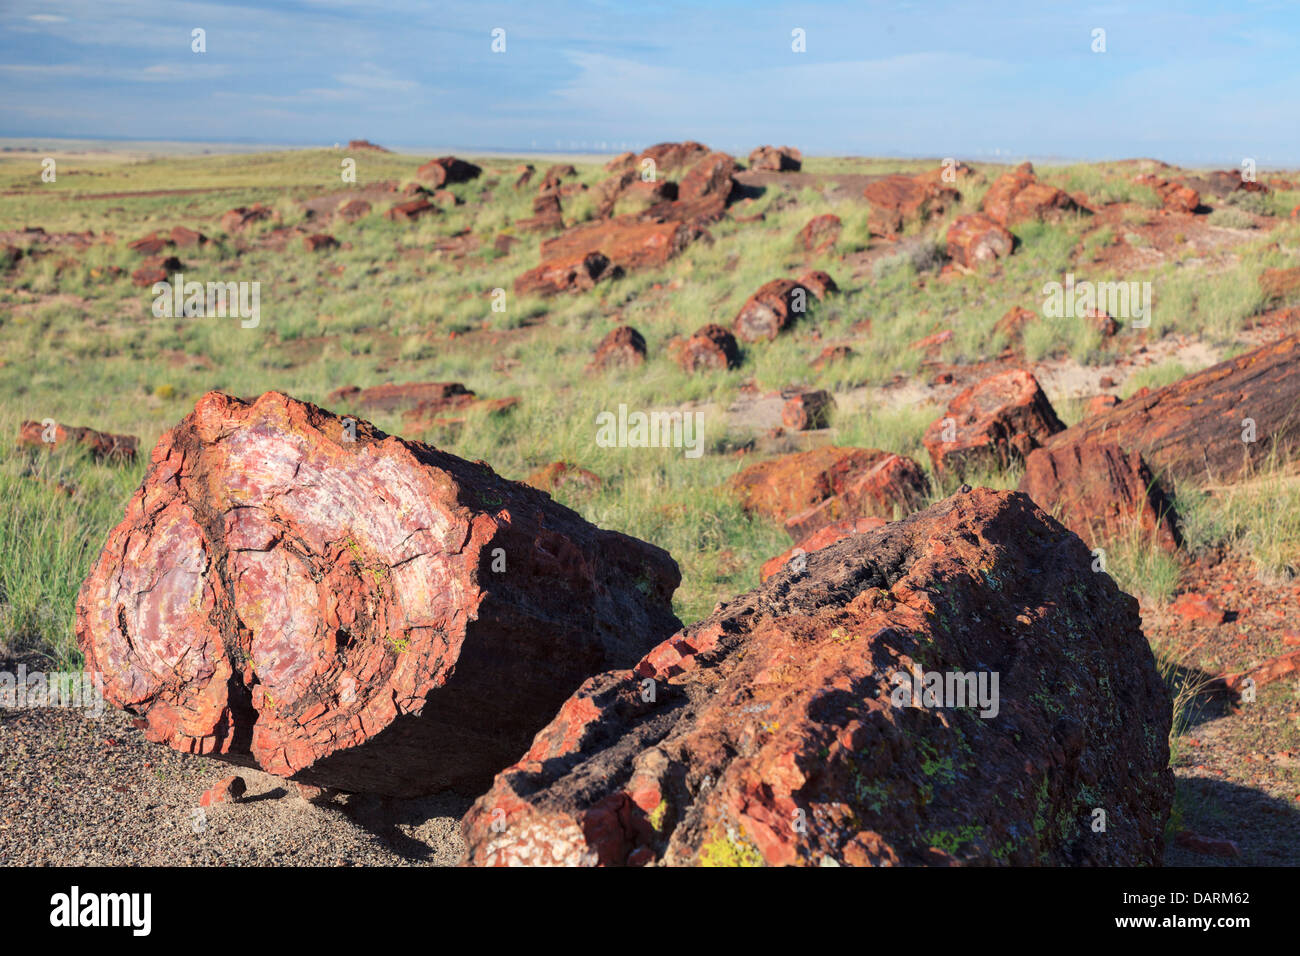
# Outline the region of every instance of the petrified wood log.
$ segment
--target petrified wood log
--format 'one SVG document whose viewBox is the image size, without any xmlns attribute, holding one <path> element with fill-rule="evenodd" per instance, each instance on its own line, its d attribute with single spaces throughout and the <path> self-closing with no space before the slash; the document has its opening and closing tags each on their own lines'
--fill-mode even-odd
<svg viewBox="0 0 1300 956">
<path fill-rule="evenodd" d="M 470 864 L 687 865 L 1045 864 L 1146 865 L 1158 863 L 1174 788 L 1167 755 L 1172 706 L 1140 627 L 1137 602 L 1103 573 L 1093 573 L 1088 549 L 1022 494 L 979 489 L 817 551 L 653 649 L 634 669 L 604 673 L 583 683 L 515 765 L 502 772 L 461 822 Z"/>
<path fill-rule="evenodd" d="M 154 448 L 150 470 L 79 593 L 76 630 L 89 670 L 102 672 L 107 698 L 143 718 L 148 739 L 324 787 L 409 797 L 449 788 L 478 792 L 517 754 L 584 678 L 608 666 L 627 666 L 680 625 L 669 606 L 680 572 L 666 551 L 616 532 L 600 530 L 532 488 L 501 478 L 488 468 L 270 391 L 251 404 L 213 391 Z"/>
<path fill-rule="evenodd" d="M 1124 452 L 1139 452 L 1157 478 L 1187 479 L 1200 482 L 1228 480 L 1267 458 L 1276 446 L 1279 453 L 1293 458 L 1300 453 L 1300 334 L 1292 334 L 1141 396 L 1134 396 L 1044 440 L 1042 445 L 1050 450 L 1079 442 L 1098 439 L 1117 444 Z"/>
</svg>

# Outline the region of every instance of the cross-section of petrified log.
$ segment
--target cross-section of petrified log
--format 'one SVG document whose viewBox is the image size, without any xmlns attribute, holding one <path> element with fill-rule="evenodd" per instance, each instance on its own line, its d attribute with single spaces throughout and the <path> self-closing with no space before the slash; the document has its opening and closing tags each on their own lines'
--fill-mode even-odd
<svg viewBox="0 0 1300 956">
<path fill-rule="evenodd" d="M 608 672 L 583 683 L 515 765 L 501 773 L 462 821 L 469 864 L 704 865 L 951 864 L 1155 864 L 1174 789 L 1167 753 L 1172 706 L 1140 627 L 1137 602 L 1092 568 L 1087 548 L 1022 494 L 978 489 L 816 551 L 652 650 L 634 669 Z"/>
<path fill-rule="evenodd" d="M 1111 409 L 1092 416 L 1042 442 L 1049 451 L 1084 441 L 1099 440 L 1115 443 L 1126 452 L 1139 452 L 1156 477 L 1202 481 L 1229 480 L 1275 453 L 1292 459 L 1300 455 L 1300 334 L 1293 334 L 1218 364 L 1142 396 L 1135 395 Z"/>
<path fill-rule="evenodd" d="M 251 404 L 214 391 L 158 442 L 149 472 L 79 593 L 76 633 L 89 670 L 102 672 L 107 698 L 143 718 L 148 739 L 321 786 L 402 796 L 482 787 L 517 754 L 584 678 L 609 666 L 628 666 L 680 625 L 669 608 L 680 573 L 667 552 L 635 539 L 595 527 L 534 489 L 501 478 L 490 469 L 270 391 Z"/>
</svg>

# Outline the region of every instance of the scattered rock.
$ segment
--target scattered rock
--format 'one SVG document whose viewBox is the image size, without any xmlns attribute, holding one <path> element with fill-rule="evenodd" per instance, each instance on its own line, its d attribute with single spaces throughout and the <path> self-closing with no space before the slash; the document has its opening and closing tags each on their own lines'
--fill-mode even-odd
<svg viewBox="0 0 1300 956">
<path fill-rule="evenodd" d="M 1226 614 L 1210 596 L 1201 593 L 1187 592 L 1177 597 L 1169 606 L 1170 612 L 1188 621 L 1213 626 L 1218 626 L 1226 621 Z"/>
<path fill-rule="evenodd" d="M 842 223 L 839 217 L 829 213 L 814 217 L 799 232 L 798 241 L 803 250 L 812 254 L 820 254 L 830 251 L 838 240 L 842 229 Z"/>
<path fill-rule="evenodd" d="M 242 777 L 233 775 L 224 778 L 211 788 L 205 791 L 200 797 L 199 803 L 203 808 L 221 804 L 238 802 L 247 791 L 246 784 Z"/>
<path fill-rule="evenodd" d="M 516 295 L 533 295 L 546 296 L 590 290 L 599 282 L 614 279 L 622 275 L 621 267 L 616 266 L 604 255 L 597 251 L 583 254 L 544 261 L 541 265 L 517 277 L 513 285 Z"/>
<path fill-rule="evenodd" d="M 239 232 L 252 225 L 262 221 L 279 220 L 279 216 L 274 210 L 260 203 L 256 203 L 250 207 L 238 207 L 227 212 L 220 218 L 220 224 L 223 230 L 228 233 Z"/>
<path fill-rule="evenodd" d="M 531 488 L 424 444 L 385 435 L 362 420 L 350 437 L 347 422 L 316 407 L 270 391 L 251 404 L 214 391 L 158 442 L 148 474 L 97 560 L 77 600 L 76 634 L 89 671 L 102 673 L 106 699 L 143 717 L 147 739 L 318 786 L 403 797 L 483 787 L 524 748 L 573 686 L 603 667 L 626 666 L 680 626 L 671 612 L 671 595 L 681 579 L 674 561 L 662 549 L 595 526 Z"/>
<path fill-rule="evenodd" d="M 437 187 L 468 181 L 478 177 L 482 171 L 480 167 L 452 156 L 448 156 L 433 160 L 419 167 L 416 172 L 416 178 L 432 184 Z"/>
<path fill-rule="evenodd" d="M 728 485 L 744 509 L 782 523 L 794 541 L 801 541 L 827 525 L 864 515 L 893 519 L 896 512 L 909 513 L 922 505 L 928 487 L 923 470 L 912 460 L 883 450 L 822 446 L 810 450 L 776 457 L 749 466 L 730 479 Z"/>
<path fill-rule="evenodd" d="M 1268 305 L 1279 305 L 1300 298 L 1300 267 L 1270 268 L 1263 270 L 1259 277 L 1259 285 Z"/>
<path fill-rule="evenodd" d="M 462 820 L 466 863 L 473 865 L 1045 865 L 1158 866 L 1175 784 L 1167 755 L 1172 706 L 1141 628 L 1137 602 L 1092 568 L 1089 552 L 1021 494 L 979 489 L 809 555 L 803 572 L 784 571 L 653 649 L 633 670 L 613 670 L 586 681 L 565 703 L 516 764 L 502 772 Z M 1092 827 L 1095 807 L 1107 808 L 1107 830 L 1098 834 Z M 983 679 L 985 708 L 974 699 Z"/>
<path fill-rule="evenodd" d="M 395 222 L 413 222 L 425 215 L 442 212 L 439 208 L 431 203 L 423 196 L 405 203 L 396 204 L 385 212 L 385 218 Z"/>
<path fill-rule="evenodd" d="M 1019 306 L 1014 306 L 1007 312 L 994 324 L 993 331 L 1005 337 L 1009 343 L 1016 347 L 1022 342 L 1025 329 L 1037 321 L 1038 317 L 1037 313 Z"/>
<path fill-rule="evenodd" d="M 1092 397 L 1088 402 L 1085 408 L 1085 416 L 1088 417 L 1100 414 L 1115 407 L 1120 404 L 1120 400 L 1117 396 L 1110 394 L 1100 394 Z"/>
<path fill-rule="evenodd" d="M 795 431 L 803 431 L 829 427 L 830 413 L 834 403 L 830 393 L 825 390 L 801 390 L 784 395 L 785 401 L 782 412 L 782 422 L 785 427 Z"/>
<path fill-rule="evenodd" d="M 740 365 L 740 354 L 737 341 L 730 331 L 716 324 L 707 324 L 698 330 L 686 340 L 673 343 L 669 352 L 684 371 L 692 373 L 704 370 L 722 370 L 735 368 Z"/>
<path fill-rule="evenodd" d="M 980 214 L 970 214 L 958 217 L 951 225 L 946 235 L 947 254 L 955 262 L 967 268 L 976 268 L 979 264 L 1006 257 L 1012 253 L 1015 239 L 1009 231 L 987 216 Z"/>
<path fill-rule="evenodd" d="M 169 236 L 173 244 L 179 248 L 197 248 L 209 242 L 209 237 L 202 233 L 182 226 L 176 226 L 170 231 Z"/>
<path fill-rule="evenodd" d="M 829 295 L 839 293 L 839 288 L 831 276 L 823 271 L 810 271 L 800 277 L 797 283 L 810 290 L 819 301 L 824 300 Z"/>
<path fill-rule="evenodd" d="M 55 423 L 48 429 L 44 423 L 30 420 L 21 422 L 17 444 L 21 447 L 56 448 L 64 445 L 85 446 L 94 459 L 103 462 L 129 462 L 134 461 L 140 439 L 132 435 L 106 433 L 83 427 L 68 426 Z"/>
<path fill-rule="evenodd" d="M 326 400 L 333 406 L 340 406 L 350 410 L 379 411 L 386 412 L 422 406 L 439 410 L 458 407 L 472 403 L 476 398 L 475 393 L 460 383 L 450 382 L 421 382 L 417 383 L 387 383 L 363 389 L 353 386 L 344 386 L 330 393 Z"/>
<path fill-rule="evenodd" d="M 1295 412 L 1300 403 L 1300 377 L 1294 373 L 1300 361 L 1300 334 L 1292 334 L 1145 394 L 1136 393 L 1111 410 L 1087 418 L 1045 442 L 1049 449 L 1093 438 L 1116 443 L 1127 452 L 1138 451 L 1148 466 L 1164 480 L 1226 481 L 1265 461 L 1275 447 L 1283 457 L 1300 452 L 1300 419 Z"/>
<path fill-rule="evenodd" d="M 748 158 L 749 168 L 755 170 L 764 170 L 778 172 L 800 172 L 802 167 L 802 158 L 801 151 L 795 148 L 786 146 L 777 147 L 771 146 L 761 146 L 752 151 Z"/>
<path fill-rule="evenodd" d="M 371 203 L 361 199 L 354 199 L 341 202 L 337 208 L 336 215 L 344 221 L 350 223 L 354 222 L 370 214 L 372 210 Z"/>
<path fill-rule="evenodd" d="M 991 185 L 982 202 L 981 209 L 991 219 L 1004 227 L 1028 220 L 1056 220 L 1067 212 L 1080 211 L 1080 206 L 1068 195 L 1058 188 L 1039 183 L 1031 168 L 1027 171 L 1023 167 L 998 177 Z"/>
<path fill-rule="evenodd" d="M 337 248 L 339 244 L 333 236 L 321 233 L 310 234 L 303 237 L 304 248 L 310 252 L 315 252 Z"/>
<path fill-rule="evenodd" d="M 602 483 L 602 479 L 592 472 L 567 462 L 557 461 L 549 464 L 529 475 L 523 483 L 544 492 L 551 493 L 562 487 L 575 487 L 582 490 L 591 491 L 598 489 Z"/>
<path fill-rule="evenodd" d="M 765 284 L 746 301 L 734 320 L 733 329 L 740 340 L 748 342 L 771 341 L 781 332 L 790 327 L 796 319 L 807 313 L 810 298 L 816 298 L 808 288 L 793 280 L 787 279 L 776 279 Z"/>
<path fill-rule="evenodd" d="M 1029 494 L 1040 507 L 1052 514 L 1091 547 L 1099 547 L 1121 536 L 1136 522 L 1146 538 L 1153 539 L 1164 549 L 1173 552 L 1179 545 L 1173 508 L 1161 491 L 1139 453 L 1126 454 L 1113 442 L 1095 441 L 1056 447 L 1052 449 L 1037 448 L 1029 453 L 1019 490 Z"/>
<path fill-rule="evenodd" d="M 641 365 L 646 359 L 646 344 L 642 335 L 632 327 L 624 325 L 614 329 L 601 340 L 587 369 L 597 369 L 604 370 L 613 367 L 633 367 Z"/>
<path fill-rule="evenodd" d="M 928 174 L 913 176 L 895 174 L 885 176 L 867 185 L 863 192 L 870 206 L 868 221 L 869 230 L 876 235 L 891 236 L 901 232 L 906 223 L 924 221 L 941 216 L 961 199 L 959 192 Z"/>
<path fill-rule="evenodd" d="M 1173 212 L 1192 214 L 1200 207 L 1200 195 L 1196 190 L 1182 183 L 1170 181 L 1151 173 L 1137 175 L 1134 182 L 1151 187 L 1160 199 L 1165 210 Z"/>
<path fill-rule="evenodd" d="M 845 345 L 827 346 L 812 363 L 812 368 L 817 371 L 822 371 L 831 364 L 845 361 L 855 354 L 854 350 L 850 347 Z"/>
<path fill-rule="evenodd" d="M 1029 453 L 1064 428 L 1034 376 L 1024 369 L 1012 369 L 982 380 L 964 390 L 949 403 L 946 414 L 927 427 L 923 440 L 937 474 L 962 476 L 984 470 L 1000 470 L 1015 462 L 1024 460 Z"/>
</svg>

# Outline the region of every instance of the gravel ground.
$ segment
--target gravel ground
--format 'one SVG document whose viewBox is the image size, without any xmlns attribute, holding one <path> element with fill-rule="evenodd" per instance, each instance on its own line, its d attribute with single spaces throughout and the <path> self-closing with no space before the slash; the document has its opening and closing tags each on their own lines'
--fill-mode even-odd
<svg viewBox="0 0 1300 956">
<path fill-rule="evenodd" d="M 420 800 L 386 801 L 360 796 L 341 796 L 321 807 L 302 799 L 293 784 L 267 774 L 177 752 L 147 741 L 125 714 L 111 710 L 96 719 L 75 710 L 52 708 L 0 709 L 0 866 L 23 865 L 456 865 L 462 850 L 458 824 L 470 801 L 450 793 Z M 200 809 L 200 794 L 231 773 L 244 777 L 248 789 L 241 802 Z"/>
</svg>

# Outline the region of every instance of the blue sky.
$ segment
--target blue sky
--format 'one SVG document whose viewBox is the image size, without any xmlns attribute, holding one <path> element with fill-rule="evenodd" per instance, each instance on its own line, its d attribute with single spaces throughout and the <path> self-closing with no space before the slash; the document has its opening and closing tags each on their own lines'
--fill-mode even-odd
<svg viewBox="0 0 1300 956">
<path fill-rule="evenodd" d="M 817 154 L 1111 158 L 1149 155 L 1176 162 L 1236 165 L 1249 156 L 1262 165 L 1300 165 L 1300 2 L 1224 2 L 1072 3 L 1053 0 L 980 2 L 743 3 L 549 2 L 532 3 L 292 0 L 258 3 L 121 0 L 0 0 L 0 136 L 326 144 L 362 137 L 391 146 L 606 151 L 689 137 L 740 154 L 761 143 L 788 143 Z M 207 53 L 191 52 L 192 28 L 206 29 Z M 492 29 L 505 29 L 506 52 L 492 53 Z M 791 51 L 793 29 L 805 30 L 806 53 Z M 1095 28 L 1105 29 L 1106 53 L 1092 52 Z"/>
</svg>

